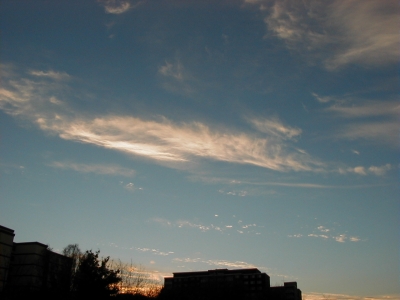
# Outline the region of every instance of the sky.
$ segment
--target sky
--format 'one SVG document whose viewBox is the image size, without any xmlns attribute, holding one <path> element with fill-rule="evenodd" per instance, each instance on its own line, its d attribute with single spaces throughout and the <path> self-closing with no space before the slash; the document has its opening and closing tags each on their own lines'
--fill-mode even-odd
<svg viewBox="0 0 400 300">
<path fill-rule="evenodd" d="M 270 276 L 272 286 L 288 281 L 297 281 L 305 299 L 397 299 L 399 295 L 399 193 L 398 188 L 399 154 L 398 50 L 399 7 L 397 1 L 324 1 L 222 0 L 218 1 L 170 0 L 33 1 L 3 0 L 0 9 L 0 224 L 15 230 L 15 242 L 40 241 L 59 251 L 69 244 L 77 242 L 82 250 L 99 249 L 103 255 L 140 265 L 156 277 L 170 276 L 173 272 L 256 267 Z"/>
</svg>

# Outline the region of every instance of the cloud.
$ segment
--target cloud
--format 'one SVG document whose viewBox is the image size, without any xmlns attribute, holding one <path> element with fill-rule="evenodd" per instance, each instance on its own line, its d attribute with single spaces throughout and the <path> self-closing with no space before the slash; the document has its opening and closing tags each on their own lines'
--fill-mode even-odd
<svg viewBox="0 0 400 300">
<path fill-rule="evenodd" d="M 161 224 L 161 225 L 173 228 L 190 228 L 199 230 L 202 232 L 207 232 L 216 231 L 220 233 L 227 233 L 229 234 L 235 231 L 231 231 L 235 227 L 241 229 L 236 231 L 236 232 L 249 234 L 256 234 L 258 235 L 262 233 L 256 232 L 257 228 L 263 227 L 255 224 L 242 224 L 242 221 L 239 221 L 237 225 L 232 225 L 231 223 L 225 224 L 220 223 L 220 225 L 216 225 L 212 224 L 206 225 L 198 221 L 194 222 L 186 220 L 178 220 L 173 222 L 163 219 L 159 218 L 155 218 L 150 221 L 152 221 Z M 217 217 L 217 215 L 214 216 Z"/>
<path fill-rule="evenodd" d="M 341 138 L 352 140 L 363 139 L 373 141 L 382 144 L 397 148 L 398 146 L 398 141 L 399 123 L 395 120 L 390 121 L 382 122 L 369 122 L 355 123 L 342 126 L 343 127 L 336 132 L 336 137 Z"/>
<path fill-rule="evenodd" d="M 300 1 L 287 0 L 267 1 L 245 0 L 245 3 L 258 6 L 261 12 L 265 14 L 264 22 L 267 26 L 268 32 L 280 39 L 282 39 L 291 50 L 312 53 L 315 58 L 322 59 L 326 68 L 332 70 L 353 63 L 369 66 L 380 66 L 398 62 L 398 5 L 396 1 L 387 1 L 383 2 L 372 0 L 344 1 L 339 0 L 326 2 L 314 0 Z"/>
<path fill-rule="evenodd" d="M 139 188 L 134 185 L 135 184 L 131 182 L 126 184 L 125 183 L 124 188 L 127 190 L 132 192 L 138 190 L 143 190 L 143 188 L 139 187 Z"/>
<path fill-rule="evenodd" d="M 250 122 L 255 128 L 261 132 L 269 134 L 285 139 L 291 139 L 295 137 L 300 135 L 302 132 L 302 130 L 298 128 L 295 128 L 283 125 L 281 121 L 276 118 L 273 118 L 269 119 L 262 119 L 264 120 L 256 119 L 250 120 Z"/>
<path fill-rule="evenodd" d="M 64 72 L 58 72 L 50 70 L 51 71 L 42 71 L 36 70 L 32 70 L 28 73 L 31 75 L 39 77 L 45 77 L 56 80 L 65 80 L 70 79 L 70 75 Z"/>
<path fill-rule="evenodd" d="M 328 108 L 326 110 L 346 118 L 354 118 L 377 117 L 392 117 L 397 117 L 400 113 L 400 105 L 398 101 L 366 101 L 361 104 L 357 105 L 348 106 L 342 105 L 335 105 Z"/>
<path fill-rule="evenodd" d="M 321 103 L 326 103 L 336 100 L 336 98 L 332 96 L 321 96 L 315 93 L 312 93 L 313 96 Z"/>
<path fill-rule="evenodd" d="M 98 0 L 98 2 L 102 4 L 104 7 L 106 13 L 113 14 L 121 14 L 129 10 L 131 7 L 130 1 L 124 0 Z"/>
<path fill-rule="evenodd" d="M 167 60 L 164 65 L 159 68 L 158 72 L 164 76 L 174 78 L 175 80 L 182 81 L 184 80 L 184 76 L 183 73 L 184 69 L 183 66 L 180 61 L 177 61 L 175 64 L 169 63 Z"/>
<path fill-rule="evenodd" d="M 219 193 L 232 196 L 236 196 L 243 197 L 248 196 L 249 192 L 245 190 L 231 191 L 226 191 L 222 189 L 218 190 Z"/>
<path fill-rule="evenodd" d="M 392 165 L 390 164 L 384 164 L 386 165 L 378 166 L 371 166 L 368 168 L 362 167 L 364 166 L 359 166 L 352 168 L 347 168 L 347 170 L 340 170 L 340 172 L 344 173 L 348 172 L 351 173 L 355 173 L 361 175 L 365 175 L 372 174 L 377 176 L 381 176 L 385 175 L 388 171 L 392 169 Z"/>
<path fill-rule="evenodd" d="M 336 0 L 330 7 L 331 13 L 328 20 L 332 22 L 343 35 L 338 39 L 341 46 L 332 58 L 326 61 L 327 68 L 334 68 L 351 63 L 360 63 L 362 64 L 376 66 L 398 62 L 398 28 L 399 24 L 398 17 L 398 5 L 397 1 L 386 1 L 383 3 L 374 0 L 344 1 Z"/>
<path fill-rule="evenodd" d="M 99 164 L 87 164 L 75 163 L 67 161 L 55 161 L 47 165 L 52 167 L 72 170 L 79 172 L 86 173 L 93 173 L 103 175 L 123 176 L 127 177 L 131 177 L 135 175 L 135 171 L 131 169 L 121 167 L 117 165 L 107 164 L 109 165 Z"/>
<path fill-rule="evenodd" d="M 319 226 L 315 229 L 313 233 L 306 234 L 306 235 L 298 233 L 299 234 L 292 234 L 287 236 L 290 238 L 301 238 L 306 236 L 307 237 L 317 238 L 325 240 L 333 240 L 340 243 L 344 243 L 348 241 L 353 242 L 358 242 L 362 240 L 358 237 L 356 236 L 349 236 L 345 234 L 334 234 L 335 230 L 327 228 L 323 226 Z M 315 233 L 317 230 L 319 232 Z"/>
<path fill-rule="evenodd" d="M 158 72 L 161 76 L 162 82 L 163 87 L 167 90 L 173 92 L 181 94 L 188 95 L 193 94 L 194 90 L 193 86 L 194 78 L 184 66 L 180 60 L 178 58 L 173 62 L 165 61 L 165 64 L 159 67 Z"/>
<path fill-rule="evenodd" d="M 348 139 L 362 139 L 371 140 L 391 146 L 398 147 L 398 130 L 399 128 L 398 117 L 400 113 L 400 106 L 398 102 L 394 101 L 364 101 L 364 102 L 351 105 L 347 103 L 344 105 L 333 105 L 325 110 L 349 121 L 347 124 L 341 126 L 336 133 L 336 137 Z"/>
<path fill-rule="evenodd" d="M 252 264 L 246 262 L 240 261 L 217 260 L 207 260 L 199 258 L 174 258 L 173 261 L 175 262 L 196 263 L 204 263 L 211 266 L 215 266 L 221 268 L 221 267 L 228 268 L 238 268 L 236 269 L 243 268 L 255 268 L 256 266 Z"/>
<path fill-rule="evenodd" d="M 156 119 L 145 119 L 124 115 L 105 115 L 91 116 L 82 114 L 67 107 L 60 107 L 61 100 L 53 97 L 69 87 L 55 81 L 47 82 L 22 78 L 3 80 L 3 86 L 0 90 L 0 109 L 11 115 L 20 117 L 29 120 L 37 125 L 41 130 L 58 136 L 63 139 L 89 144 L 139 157 L 147 158 L 159 162 L 168 163 L 172 166 L 202 159 L 257 166 L 277 171 L 312 171 L 323 165 L 306 154 L 295 151 L 289 151 L 288 145 L 283 141 L 272 136 L 260 137 L 257 133 L 251 134 L 235 131 L 218 130 L 200 122 L 181 123 L 175 123 L 163 117 Z M 295 129 L 283 126 L 275 121 L 269 123 L 264 120 L 263 126 L 268 130 L 285 137 L 291 137 L 299 133 Z"/>
<path fill-rule="evenodd" d="M 317 229 L 322 232 L 328 232 L 331 230 L 329 229 L 328 229 L 323 226 L 318 226 Z"/>
</svg>

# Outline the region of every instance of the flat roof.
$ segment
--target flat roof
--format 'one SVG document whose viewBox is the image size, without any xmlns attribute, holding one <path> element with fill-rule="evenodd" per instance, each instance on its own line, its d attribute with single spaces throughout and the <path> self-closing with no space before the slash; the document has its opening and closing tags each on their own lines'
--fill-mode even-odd
<svg viewBox="0 0 400 300">
<path fill-rule="evenodd" d="M 247 268 L 245 269 L 235 269 L 231 270 L 225 269 L 217 269 L 205 271 L 184 272 L 175 272 L 173 273 L 174 277 L 198 276 L 206 276 L 214 274 L 252 274 L 256 273 L 259 274 L 262 272 L 256 268 Z"/>
</svg>

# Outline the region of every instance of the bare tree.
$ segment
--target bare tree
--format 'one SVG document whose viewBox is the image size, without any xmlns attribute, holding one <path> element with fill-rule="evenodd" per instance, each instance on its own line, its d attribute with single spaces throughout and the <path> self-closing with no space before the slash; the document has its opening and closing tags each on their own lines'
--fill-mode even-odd
<svg viewBox="0 0 400 300">
<path fill-rule="evenodd" d="M 81 258 L 82 260 L 83 254 L 80 249 L 78 244 L 69 244 L 69 245 L 65 247 L 62 251 L 63 255 L 72 259 L 71 265 L 70 280 L 70 290 L 73 291 L 75 290 L 75 286 L 74 283 Z"/>
<path fill-rule="evenodd" d="M 121 281 L 119 284 L 119 288 L 120 292 L 125 293 L 136 295 L 142 295 L 151 298 L 156 297 L 159 293 L 161 289 L 161 284 L 157 279 L 151 278 L 151 274 L 145 270 L 145 268 L 141 266 L 137 266 L 132 263 L 124 263 L 120 260 L 114 261 L 112 263 L 113 268 L 116 268 L 120 270 Z"/>
</svg>

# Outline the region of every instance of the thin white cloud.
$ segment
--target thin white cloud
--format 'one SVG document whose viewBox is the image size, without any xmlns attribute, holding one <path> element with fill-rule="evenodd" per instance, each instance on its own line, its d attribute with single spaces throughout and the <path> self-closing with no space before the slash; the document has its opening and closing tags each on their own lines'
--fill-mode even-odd
<svg viewBox="0 0 400 300">
<path fill-rule="evenodd" d="M 336 133 L 336 137 L 341 138 L 352 140 L 356 140 L 361 139 L 367 140 L 397 148 L 398 144 L 399 122 L 396 120 L 389 120 L 391 121 L 375 122 L 371 121 L 367 122 L 354 123 L 342 126 Z"/>
<path fill-rule="evenodd" d="M 323 226 L 318 226 L 317 229 L 322 232 L 328 232 L 331 230 Z"/>
<path fill-rule="evenodd" d="M 159 73 L 163 75 L 163 76 L 170 77 L 174 78 L 175 80 L 182 81 L 184 80 L 184 74 L 183 76 L 184 69 L 182 63 L 179 61 L 173 64 L 167 61 L 166 60 L 165 65 L 164 65 L 159 68 Z"/>
<path fill-rule="evenodd" d="M 300 233 L 288 235 L 289 238 L 297 238 L 308 237 L 321 239 L 326 240 L 333 240 L 340 243 L 344 243 L 349 241 L 352 242 L 360 242 L 361 240 L 362 239 L 356 236 L 349 236 L 346 234 L 336 234 L 334 233 L 335 229 L 329 229 L 324 226 L 318 226 L 314 232 L 305 235 Z"/>
<path fill-rule="evenodd" d="M 315 93 L 312 93 L 313 96 L 321 103 L 329 103 L 327 102 L 335 101 L 336 99 L 335 97 L 331 96 L 321 96 Z"/>
<path fill-rule="evenodd" d="M 396 101 L 365 101 L 352 104 L 347 103 L 344 105 L 334 105 L 326 109 L 327 112 L 332 113 L 339 117 L 346 119 L 348 122 L 340 127 L 336 133 L 336 137 L 353 140 L 354 139 L 364 139 L 386 144 L 391 146 L 398 147 L 398 137 L 399 125 L 398 118 L 400 114 L 400 104 Z"/>
<path fill-rule="evenodd" d="M 250 234 L 256 234 L 258 235 L 262 233 L 256 231 L 257 229 L 263 227 L 256 224 L 248 224 L 244 225 L 241 220 L 237 223 L 239 224 L 235 226 L 230 223 L 217 225 L 211 224 L 206 225 L 200 222 L 196 221 L 196 222 L 185 220 L 179 220 L 172 222 L 168 220 L 160 218 L 154 218 L 149 221 L 155 222 L 167 227 L 176 228 L 188 228 L 200 230 L 202 232 L 209 232 L 216 231 L 220 233 L 226 233 L 231 234 L 233 228 L 240 228 L 240 230 L 236 230 L 236 232 Z M 217 215 L 214 216 L 217 217 Z"/>
<path fill-rule="evenodd" d="M 222 268 L 220 267 L 229 268 L 253 268 L 257 267 L 253 264 L 241 261 L 237 261 L 219 260 L 209 260 L 198 258 L 174 258 L 173 260 L 174 262 L 195 263 L 203 263 L 212 266 Z"/>
<path fill-rule="evenodd" d="M 82 115 L 58 104 L 63 101 L 53 97 L 67 87 L 57 84 L 24 79 L 19 80 L 3 80 L 3 86 L 0 90 L 0 109 L 11 115 L 18 116 L 32 121 L 43 131 L 57 135 L 63 139 L 85 143 L 123 152 L 131 155 L 143 157 L 159 162 L 180 164 L 198 159 L 206 159 L 241 164 L 247 164 L 278 171 L 313 171 L 323 164 L 312 159 L 309 155 L 295 151 L 289 151 L 284 141 L 272 137 L 260 137 L 256 134 L 252 135 L 233 131 L 229 132 L 211 128 L 205 124 L 199 122 L 183 123 L 175 123 L 163 117 L 156 120 L 148 120 L 130 116 L 112 115 L 106 115 L 94 117 Z M 293 136 L 297 132 L 289 130 L 286 126 L 276 130 L 282 132 L 287 136 Z"/>
<path fill-rule="evenodd" d="M 142 190 L 144 189 L 140 187 L 136 187 L 134 183 L 130 182 L 126 184 L 125 183 L 124 188 L 127 190 L 131 192 L 133 192 L 137 190 Z"/>
<path fill-rule="evenodd" d="M 398 61 L 398 3 L 393 0 L 383 2 L 372 0 L 344 1 L 339 0 L 326 2 L 326 1 L 309 0 L 303 1 L 284 0 L 268 1 L 244 0 L 247 4 L 257 5 L 265 15 L 264 21 L 269 33 L 285 41 L 286 45 L 293 50 L 313 53 L 315 57 L 323 60 L 325 65 L 328 69 L 334 69 L 352 63 L 361 64 L 371 66 L 387 65 Z"/>
<path fill-rule="evenodd" d="M 369 167 L 368 170 L 370 172 L 375 174 L 376 175 L 383 175 L 388 171 L 392 169 L 392 166 L 389 164 L 385 164 L 387 165 L 379 166 L 381 167 L 373 166 Z"/>
<path fill-rule="evenodd" d="M 389 117 L 392 116 L 399 116 L 400 112 L 400 105 L 398 101 L 368 101 L 361 104 L 349 106 L 339 105 L 335 105 L 325 109 L 329 112 L 335 113 L 343 117 L 350 118 L 380 117 L 385 116 Z"/>
<path fill-rule="evenodd" d="M 242 197 L 248 196 L 249 192 L 245 190 L 231 191 L 233 190 L 229 191 L 225 191 L 224 189 L 219 189 L 218 192 L 222 194 L 233 196 L 237 196 Z"/>
<path fill-rule="evenodd" d="M 246 262 L 240 261 L 236 261 L 218 260 L 207 260 L 203 262 L 213 266 L 231 268 L 255 268 L 256 266 L 252 264 Z"/>
<path fill-rule="evenodd" d="M 195 90 L 193 86 L 194 78 L 179 59 L 175 59 L 175 62 L 165 61 L 165 64 L 159 67 L 158 72 L 161 76 L 162 84 L 165 89 L 172 92 L 180 94 L 188 95 L 192 94 Z"/>
<path fill-rule="evenodd" d="M 279 119 L 275 118 L 270 118 L 272 119 L 256 119 L 250 120 L 250 122 L 255 128 L 261 132 L 269 134 L 285 139 L 291 139 L 298 136 L 302 133 L 302 130 L 298 128 L 295 128 L 284 125 Z"/>
<path fill-rule="evenodd" d="M 45 77 L 50 78 L 56 80 L 65 80 L 70 79 L 70 75 L 64 72 L 57 72 L 52 70 L 46 71 L 32 70 L 28 73 L 31 75 L 39 77 Z"/>
<path fill-rule="evenodd" d="M 326 61 L 327 68 L 334 68 L 351 63 L 358 63 L 375 66 L 398 62 L 398 33 L 399 21 L 398 16 L 399 10 L 397 1 L 391 0 L 382 2 L 373 0 L 345 1 L 336 0 L 329 8 L 330 12 L 329 19 L 343 35 L 339 39 L 339 44 L 341 45 L 335 55 Z"/>
<path fill-rule="evenodd" d="M 384 164 L 386 165 L 378 166 L 371 166 L 367 168 L 362 166 L 358 166 L 353 168 L 347 168 L 347 170 L 345 170 L 341 169 L 340 172 L 344 173 L 348 172 L 350 173 L 354 173 L 360 175 L 367 175 L 372 174 L 377 176 L 381 176 L 385 175 L 388 171 L 392 169 L 392 165 L 390 164 Z"/>
<path fill-rule="evenodd" d="M 104 7 L 106 13 L 113 14 L 121 14 L 128 11 L 131 7 L 131 5 L 130 1 L 126 0 L 98 0 L 98 2 L 102 4 Z"/>
<path fill-rule="evenodd" d="M 73 170 L 78 172 L 87 173 L 92 173 L 104 175 L 123 176 L 127 177 L 131 177 L 135 175 L 135 171 L 131 169 L 121 167 L 117 165 L 107 164 L 90 164 L 76 163 L 68 161 L 55 161 L 47 165 L 52 167 L 59 168 L 67 170 Z"/>
</svg>

